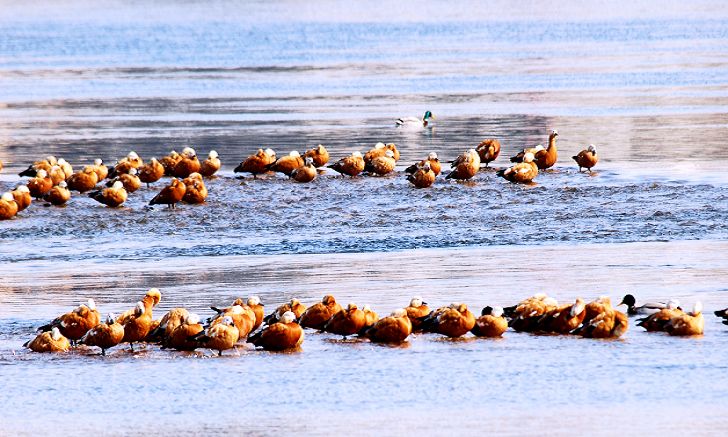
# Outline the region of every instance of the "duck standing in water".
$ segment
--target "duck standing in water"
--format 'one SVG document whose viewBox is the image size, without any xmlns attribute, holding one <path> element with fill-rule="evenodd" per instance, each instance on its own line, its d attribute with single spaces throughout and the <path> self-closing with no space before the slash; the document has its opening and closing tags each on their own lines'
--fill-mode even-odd
<svg viewBox="0 0 728 437">
<path fill-rule="evenodd" d="M 485 139 L 476 147 L 476 151 L 477 151 L 480 157 L 482 163 L 485 163 L 486 169 L 490 162 L 494 161 L 498 157 L 500 153 L 501 147 L 499 140 L 495 139 Z"/>
<path fill-rule="evenodd" d="M 463 180 L 472 179 L 478 171 L 480 167 L 480 157 L 474 149 L 469 149 L 454 160 L 451 165 L 452 170 L 446 177 L 446 179 L 452 179 Z"/>
<path fill-rule="evenodd" d="M 595 146 L 592 144 L 590 144 L 587 149 L 582 150 L 576 155 L 571 158 L 575 160 L 579 167 L 579 172 L 582 172 L 582 168 L 586 168 L 591 174 L 592 172 L 591 168 L 597 164 L 598 160 L 597 152 Z"/>
<path fill-rule="evenodd" d="M 396 126 L 407 127 L 420 127 L 424 128 L 429 126 L 429 120 L 434 120 L 436 119 L 432 112 L 428 110 L 424 114 L 424 115 L 421 119 L 416 117 L 404 117 L 396 119 L 395 122 Z"/>
<path fill-rule="evenodd" d="M 515 156 L 510 159 L 513 163 L 522 162 L 527 153 L 532 153 L 534 156 L 534 161 L 537 165 L 539 170 L 547 169 L 555 165 L 558 158 L 558 154 L 556 144 L 556 138 L 559 133 L 555 130 L 550 131 L 548 147 L 544 148 L 540 145 L 535 148 L 527 148 L 520 152 Z"/>
</svg>

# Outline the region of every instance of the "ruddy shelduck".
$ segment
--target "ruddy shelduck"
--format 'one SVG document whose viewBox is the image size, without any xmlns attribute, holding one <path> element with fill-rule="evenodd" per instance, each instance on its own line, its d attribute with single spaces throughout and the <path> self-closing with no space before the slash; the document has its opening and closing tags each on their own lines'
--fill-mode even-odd
<svg viewBox="0 0 728 437">
<path fill-rule="evenodd" d="M 436 176 L 440 174 L 441 170 L 441 164 L 439 160 L 438 156 L 436 152 L 431 152 L 426 159 L 420 161 L 413 164 L 405 169 L 405 172 L 409 174 L 413 174 L 423 167 L 429 163 L 429 166 Z"/>
<path fill-rule="evenodd" d="M 521 302 L 512 310 L 509 325 L 517 331 L 528 332 L 534 332 L 538 327 L 538 323 L 544 314 L 558 307 L 558 302 L 554 299 L 549 297 L 543 293 L 538 293 L 533 296 L 528 298 Z"/>
<path fill-rule="evenodd" d="M 267 173 L 269 165 L 276 161 L 276 153 L 270 148 L 264 150 L 261 148 L 254 154 L 249 156 L 237 166 L 234 170 L 235 173 L 251 173 L 255 179 L 258 174 Z"/>
<path fill-rule="evenodd" d="M 157 182 L 159 180 L 165 175 L 165 169 L 163 165 L 157 159 L 153 157 L 149 162 L 138 169 L 138 176 L 140 181 L 144 183 L 149 187 L 151 183 Z"/>
<path fill-rule="evenodd" d="M 183 180 L 185 187 L 185 192 L 182 201 L 191 204 L 199 204 L 204 203 L 208 195 L 208 191 L 200 173 L 193 173 Z"/>
<path fill-rule="evenodd" d="M 213 176 L 220 170 L 221 166 L 221 161 L 218 154 L 215 150 L 211 150 L 209 153 L 207 158 L 201 163 L 199 173 L 203 176 L 209 178 Z"/>
<path fill-rule="evenodd" d="M 45 200 L 55 206 L 60 206 L 65 204 L 71 199 L 71 194 L 69 190 L 65 181 L 61 181 L 58 185 L 53 187 L 44 197 L 44 201 Z"/>
<path fill-rule="evenodd" d="M 365 169 L 368 173 L 377 175 L 382 176 L 386 175 L 394 171 L 396 164 L 394 157 L 394 153 L 390 150 L 386 150 L 384 156 L 379 156 L 371 160 L 365 164 Z"/>
<path fill-rule="evenodd" d="M 97 158 L 91 166 L 86 166 L 92 168 L 97 174 L 98 181 L 102 181 L 108 177 L 109 171 L 108 167 L 104 164 L 103 160 Z"/>
<path fill-rule="evenodd" d="M 112 186 L 116 181 L 120 181 L 123 185 L 124 189 L 129 193 L 133 193 L 138 190 L 141 186 L 142 182 L 137 174 L 138 172 L 137 168 L 132 168 L 126 173 L 119 174 L 113 179 L 107 182 L 106 186 L 108 187 Z"/>
<path fill-rule="evenodd" d="M 329 295 L 323 297 L 321 302 L 317 303 L 306 309 L 300 318 L 301 327 L 322 330 L 331 317 L 342 309 L 333 296 Z"/>
<path fill-rule="evenodd" d="M 545 313 L 538 322 L 537 330 L 543 332 L 549 333 L 566 334 L 570 333 L 580 326 L 586 315 L 586 302 L 581 298 L 576 298 L 575 303 L 562 305 Z"/>
<path fill-rule="evenodd" d="M 26 169 L 17 174 L 22 177 L 33 177 L 37 176 L 37 172 L 41 170 L 49 171 L 52 166 L 57 165 L 57 160 L 55 156 L 49 156 L 42 160 L 36 161 L 32 164 Z"/>
<path fill-rule="evenodd" d="M 704 318 L 702 312 L 703 307 L 701 302 L 698 301 L 694 304 L 692 312 L 681 314 L 670 319 L 665 325 L 664 330 L 672 336 L 694 336 L 703 335 L 704 329 Z"/>
<path fill-rule="evenodd" d="M 410 301 L 409 305 L 405 309 L 412 326 L 412 331 L 419 331 L 423 319 L 429 315 L 431 311 L 426 302 L 424 302 L 422 298 L 418 296 L 414 296 Z"/>
<path fill-rule="evenodd" d="M 476 150 L 478 153 L 481 160 L 481 163 L 485 163 L 485 166 L 488 167 L 489 163 L 495 160 L 500 155 L 501 145 L 499 140 L 490 138 L 492 139 L 486 139 L 481 142 L 476 146 Z"/>
<path fill-rule="evenodd" d="M 133 351 L 133 343 L 144 341 L 152 327 L 152 316 L 151 311 L 146 311 L 144 302 L 139 301 L 135 306 L 133 316 L 127 319 L 123 325 L 124 331 L 124 336 L 122 342 L 129 343 L 132 351 Z"/>
<path fill-rule="evenodd" d="M 427 188 L 434 184 L 436 177 L 436 173 L 432 170 L 429 162 L 425 162 L 425 164 L 421 168 L 417 169 L 414 173 L 407 176 L 407 180 L 411 183 L 417 188 Z"/>
<path fill-rule="evenodd" d="M 26 184 L 29 190 L 32 197 L 39 200 L 54 186 L 52 179 L 48 175 L 48 173 L 44 170 L 39 170 L 34 178 L 30 179 Z"/>
<path fill-rule="evenodd" d="M 18 207 L 18 212 L 25 210 L 32 202 L 32 198 L 29 190 L 26 185 L 18 185 L 11 193 Z"/>
<path fill-rule="evenodd" d="M 396 310 L 389 316 L 383 318 L 376 322 L 373 326 L 366 330 L 365 335 L 373 342 L 381 343 L 398 344 L 406 341 L 409 336 L 412 332 L 412 324 L 410 319 L 407 314 L 407 309 L 401 308 Z"/>
<path fill-rule="evenodd" d="M 176 150 L 172 150 L 169 155 L 163 157 L 159 160 L 165 170 L 165 176 L 173 176 L 174 168 L 178 162 L 183 158 Z"/>
<path fill-rule="evenodd" d="M 594 145 L 590 144 L 587 149 L 582 150 L 576 155 L 572 157 L 576 162 L 579 168 L 579 172 L 581 172 L 582 168 L 586 168 L 590 173 L 592 172 L 591 168 L 593 168 L 598 162 L 598 157 L 596 149 Z"/>
<path fill-rule="evenodd" d="M 475 318 L 464 303 L 453 303 L 438 315 L 434 327 L 433 332 L 445 335 L 451 338 L 456 338 L 464 335 L 470 331 L 475 325 Z"/>
<path fill-rule="evenodd" d="M 0 220 L 7 220 L 11 219 L 17 215 L 19 208 L 11 192 L 6 192 L 0 196 Z"/>
<path fill-rule="evenodd" d="M 68 187 L 73 190 L 83 193 L 94 189 L 99 181 L 98 171 L 94 167 L 86 166 L 80 171 L 71 175 L 67 180 Z"/>
<path fill-rule="evenodd" d="M 292 171 L 291 178 L 298 182 L 303 183 L 307 183 L 313 181 L 317 177 L 318 171 L 314 165 L 312 158 L 306 156 L 304 165 Z"/>
<path fill-rule="evenodd" d="M 334 334 L 343 336 L 345 340 L 347 336 L 350 336 L 360 332 L 365 327 L 366 321 L 366 317 L 364 313 L 356 304 L 350 303 L 346 309 L 342 309 L 333 315 L 323 328 L 324 331 Z"/>
<path fill-rule="evenodd" d="M 268 169 L 271 171 L 283 173 L 287 176 L 291 176 L 292 172 L 297 169 L 304 165 L 304 160 L 298 151 L 291 151 L 289 155 L 283 156 L 279 158 L 274 162 L 269 165 Z"/>
<path fill-rule="evenodd" d="M 53 327 L 51 331 L 39 333 L 35 338 L 25 343 L 23 346 L 28 348 L 34 352 L 66 352 L 70 347 L 69 339 L 62 335 L 60 331 L 57 327 Z"/>
<path fill-rule="evenodd" d="M 319 144 L 319 145 L 305 152 L 304 158 L 311 158 L 315 167 L 323 167 L 328 163 L 329 159 L 329 153 L 323 145 Z"/>
<path fill-rule="evenodd" d="M 175 166 L 173 172 L 174 177 L 185 178 L 193 173 L 197 173 L 200 171 L 201 165 L 194 149 L 190 147 L 185 147 L 181 153 L 182 158 Z"/>
<path fill-rule="evenodd" d="M 538 174 L 538 167 L 534 161 L 534 155 L 531 153 L 526 153 L 521 162 L 517 163 L 509 168 L 500 170 L 495 174 L 511 182 L 518 183 L 531 183 Z"/>
<path fill-rule="evenodd" d="M 679 308 L 679 302 L 674 299 L 668 300 L 668 302 L 666 307 L 644 318 L 638 320 L 637 326 L 640 326 L 644 328 L 649 332 L 655 332 L 664 331 L 665 325 L 673 318 L 680 316 L 685 313 Z"/>
<path fill-rule="evenodd" d="M 283 304 L 276 308 L 272 313 L 265 317 L 264 322 L 267 324 L 277 323 L 285 312 L 289 311 L 293 312 L 296 317 L 296 319 L 300 318 L 307 308 L 306 305 L 302 304 L 297 298 L 293 298 L 290 302 Z"/>
<path fill-rule="evenodd" d="M 296 318 L 293 312 L 287 311 L 281 317 L 280 321 L 267 326 L 248 339 L 248 343 L 252 343 L 257 347 L 261 347 L 266 350 L 277 351 L 281 351 L 298 348 L 302 343 L 304 338 L 304 333 L 302 328 L 299 324 L 295 322 Z"/>
<path fill-rule="evenodd" d="M 196 341 L 201 345 L 212 350 L 217 350 L 220 357 L 223 351 L 231 349 L 234 347 L 240 337 L 239 332 L 233 321 L 233 317 L 225 316 L 220 323 L 212 325 L 200 333 L 189 338 Z"/>
<path fill-rule="evenodd" d="M 198 315 L 190 312 L 179 325 L 175 327 L 165 339 L 162 344 L 162 348 L 171 348 L 182 351 L 192 351 L 199 347 L 199 343 L 191 338 L 203 332 L 204 328 Z"/>
<path fill-rule="evenodd" d="M 121 206 L 127 200 L 127 193 L 121 181 L 116 181 L 111 187 L 96 191 L 90 192 L 87 196 L 109 207 L 114 208 Z"/>
<path fill-rule="evenodd" d="M 474 149 L 469 149 L 454 160 L 451 165 L 452 170 L 446 177 L 446 179 L 468 180 L 475 176 L 480 167 L 480 157 Z"/>
<path fill-rule="evenodd" d="M 481 337 L 488 337 L 490 338 L 501 337 L 508 327 L 508 321 L 503 315 L 504 312 L 502 307 L 486 307 L 489 311 L 483 311 L 482 315 L 476 319 L 475 324 L 471 330 L 474 335 Z"/>
<path fill-rule="evenodd" d="M 116 321 L 114 314 L 110 313 L 108 315 L 105 323 L 101 323 L 89 331 L 79 340 L 79 344 L 94 346 L 101 348 L 102 355 L 106 355 L 106 350 L 116 346 L 121 343 L 124 338 L 125 328 Z"/>
<path fill-rule="evenodd" d="M 186 185 L 181 180 L 174 178 L 171 182 L 156 195 L 149 203 L 149 205 L 161 204 L 166 205 L 173 210 L 176 204 L 180 202 L 184 198 L 186 191 Z"/>
<path fill-rule="evenodd" d="M 365 162 L 360 152 L 352 152 L 350 156 L 343 158 L 328 167 L 344 176 L 347 175 L 353 178 L 362 172 L 365 167 Z"/>
<path fill-rule="evenodd" d="M 58 328 L 63 336 L 74 342 L 79 339 L 99 323 L 100 317 L 93 299 L 89 299 L 86 303 L 80 305 L 72 311 L 58 317 L 46 325 L 40 327 L 38 331 L 48 331 L 54 328 Z"/>
</svg>

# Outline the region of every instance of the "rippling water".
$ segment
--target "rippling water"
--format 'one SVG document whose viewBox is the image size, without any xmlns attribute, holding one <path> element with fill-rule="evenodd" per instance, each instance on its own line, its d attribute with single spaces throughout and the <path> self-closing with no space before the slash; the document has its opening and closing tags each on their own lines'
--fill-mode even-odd
<svg viewBox="0 0 728 437">
<path fill-rule="evenodd" d="M 677 339 L 645 333 L 633 326 L 623 341 L 600 341 L 507 333 L 505 339 L 451 341 L 428 335 L 415 336 L 405 348 L 387 348 L 310 333 L 300 354 L 272 354 L 240 349 L 219 360 L 208 352 L 177 354 L 150 347 L 135 355 L 120 347 L 104 360 L 85 351 L 52 357 L 28 353 L 20 347 L 40 324 L 93 296 L 103 312 L 127 310 L 151 285 L 163 289 L 161 312 L 181 304 L 201 313 L 242 295 L 259 294 L 269 309 L 296 295 L 309 304 L 331 291 L 343 302 L 368 303 L 384 315 L 419 293 L 434 306 L 462 300 L 476 310 L 487 304 L 507 305 L 540 290 L 564 300 L 608 294 L 617 301 L 629 290 L 643 300 L 675 296 L 688 306 L 700 298 L 710 311 L 726 306 L 728 182 L 723 164 L 728 155 L 728 10 L 722 2 L 500 2 L 315 2 L 167 2 L 143 3 L 66 1 L 31 3 L 0 2 L 0 112 L 0 192 L 18 184 L 17 172 L 51 152 L 79 166 L 99 156 L 111 163 L 133 149 L 146 158 L 194 144 L 200 155 L 217 149 L 225 165 L 219 177 L 208 182 L 208 203 L 170 211 L 145 206 L 162 184 L 135 192 L 123 208 L 111 211 L 80 195 L 62 209 L 35 204 L 13 221 L 0 222 L 0 367 L 4 433 L 208 434 L 279 433 L 281 428 L 308 434 L 429 433 L 573 434 L 575 428 L 596 434 L 645 432 L 719 434 L 727 428 L 725 403 L 727 330 L 713 315 L 706 318 L 706 335 L 699 339 Z M 272 175 L 256 180 L 234 178 L 232 167 L 262 144 L 283 153 L 323 142 L 335 159 L 381 140 L 398 144 L 404 165 L 434 150 L 446 161 L 488 136 L 501 138 L 504 148 L 497 169 L 519 148 L 546 142 L 547 130 L 559 129 L 560 163 L 527 187 L 507 184 L 485 169 L 470 183 L 437 182 L 430 190 L 412 190 L 401 173 L 383 178 L 340 179 L 328 172 L 306 186 Z M 596 144 L 602 158 L 594 174 L 579 174 L 568 158 L 589 143 Z M 437 116 L 432 129 L 396 129 L 392 120 L 429 110 Z M 61 423 L 27 419 L 59 405 L 65 417 Z"/>
</svg>

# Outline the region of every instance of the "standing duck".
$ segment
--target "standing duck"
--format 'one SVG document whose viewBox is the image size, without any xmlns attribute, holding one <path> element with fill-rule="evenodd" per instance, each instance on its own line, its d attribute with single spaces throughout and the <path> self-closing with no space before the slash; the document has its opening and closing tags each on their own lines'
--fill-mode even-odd
<svg viewBox="0 0 728 437">
<path fill-rule="evenodd" d="M 350 156 L 343 158 L 328 167 L 344 176 L 347 175 L 353 178 L 362 172 L 365 167 L 365 162 L 360 152 L 352 152 Z"/>
<path fill-rule="evenodd" d="M 290 310 L 283 314 L 278 322 L 268 325 L 248 339 L 247 342 L 252 344 L 257 347 L 261 347 L 266 350 L 275 351 L 281 351 L 298 348 L 302 343 L 304 338 L 304 333 L 302 327 L 295 321 L 296 317 Z"/>
<path fill-rule="evenodd" d="M 122 342 L 129 343 L 133 353 L 133 343 L 144 341 L 151 330 L 152 326 L 152 315 L 151 311 L 147 311 L 143 302 L 139 301 L 135 306 L 133 315 L 125 321 L 123 325 L 124 331 Z"/>
<path fill-rule="evenodd" d="M 522 162 L 526 153 L 532 153 L 534 156 L 534 160 L 540 170 L 550 168 L 556 163 L 558 156 L 556 145 L 556 138 L 559 133 L 555 130 L 550 131 L 548 147 L 544 148 L 540 145 L 533 149 L 529 148 L 525 149 L 517 154 L 517 155 L 511 158 L 511 162 Z"/>
<path fill-rule="evenodd" d="M 119 174 L 113 179 L 107 182 L 106 186 L 111 187 L 116 181 L 120 181 L 128 194 L 133 193 L 138 190 L 141 186 L 142 182 L 138 176 L 137 177 L 138 171 L 136 168 L 131 168 L 127 173 L 123 173 Z"/>
<path fill-rule="evenodd" d="M 71 175 L 67 180 L 68 188 L 82 193 L 93 190 L 96 186 L 100 179 L 97 170 L 92 166 L 85 166 L 82 170 Z"/>
<path fill-rule="evenodd" d="M 264 150 L 260 149 L 254 154 L 249 156 L 237 166 L 234 170 L 235 173 L 246 172 L 251 173 L 255 179 L 259 173 L 260 174 L 267 173 L 269 165 L 276 161 L 276 153 L 271 149 L 269 148 Z"/>
<path fill-rule="evenodd" d="M 156 182 L 162 178 L 165 174 L 165 167 L 157 159 L 153 157 L 149 162 L 138 169 L 138 176 L 139 180 L 147 185 L 147 187 L 150 187 L 150 184 Z"/>
<path fill-rule="evenodd" d="M 180 179 L 173 178 L 169 185 L 162 189 L 149 203 L 149 205 L 161 204 L 166 205 L 173 210 L 176 204 L 184 198 L 186 191 L 186 186 Z"/>
<path fill-rule="evenodd" d="M 580 151 L 577 155 L 572 157 L 576 162 L 579 167 L 579 172 L 582 172 L 582 168 L 586 168 L 591 174 L 592 172 L 591 168 L 595 166 L 598 162 L 598 158 L 596 149 L 594 145 L 590 144 L 587 149 Z"/>
<path fill-rule="evenodd" d="M 435 120 L 435 116 L 428 110 L 421 119 L 413 116 L 399 118 L 395 120 L 396 126 L 401 127 L 423 128 L 428 127 L 430 120 Z"/>
<path fill-rule="evenodd" d="M 485 166 L 488 167 L 489 163 L 495 160 L 499 155 L 501 149 L 501 145 L 498 139 L 485 139 L 475 147 L 480 157 L 482 163 L 485 163 Z"/>
<path fill-rule="evenodd" d="M 311 149 L 305 152 L 304 158 L 311 158 L 314 166 L 318 168 L 324 166 L 328 163 L 329 159 L 329 154 L 327 150 L 323 145 L 319 144 L 318 146 Z"/>
<path fill-rule="evenodd" d="M 185 178 L 189 176 L 190 174 L 199 172 L 201 165 L 194 149 L 190 147 L 185 147 L 181 155 L 182 159 L 175 165 L 173 172 L 174 177 Z"/>
<path fill-rule="evenodd" d="M 405 342 L 413 330 L 411 321 L 407 314 L 407 310 L 403 308 L 396 310 L 389 316 L 381 319 L 365 331 L 365 336 L 369 338 L 372 342 L 382 343 L 397 344 Z"/>
<path fill-rule="evenodd" d="M 291 176 L 292 172 L 297 169 L 304 165 L 304 160 L 298 151 L 292 151 L 287 155 L 279 158 L 268 166 L 268 170 L 285 174 L 287 176 Z"/>
<path fill-rule="evenodd" d="M 446 177 L 446 179 L 451 179 L 464 180 L 471 179 L 479 170 L 481 161 L 479 156 L 475 149 L 469 149 L 454 160 L 451 165 L 452 170 Z"/>
<path fill-rule="evenodd" d="M 202 176 L 209 178 L 215 175 L 216 172 L 220 170 L 221 166 L 221 162 L 218 154 L 215 150 L 211 150 L 208 155 L 208 157 L 201 164 L 199 172 Z"/>
<path fill-rule="evenodd" d="M 415 163 L 405 169 L 405 173 L 411 174 L 415 173 L 427 163 L 429 163 L 431 169 L 435 174 L 436 176 L 440 174 L 441 170 L 441 164 L 439 160 L 438 156 L 436 152 L 430 152 L 426 159 Z"/>
<path fill-rule="evenodd" d="M 121 343 L 124 337 L 125 330 L 123 326 L 117 322 L 114 314 L 109 313 L 105 323 L 101 323 L 89 331 L 79 340 L 79 344 L 94 346 L 101 348 L 103 357 L 106 355 L 106 350 L 111 348 Z"/>
<path fill-rule="evenodd" d="M 330 295 L 323 296 L 322 302 L 317 303 L 306 309 L 300 318 L 299 322 L 302 327 L 323 330 L 324 327 L 334 314 L 338 313 L 342 308 L 336 301 L 334 297 Z"/>
<path fill-rule="evenodd" d="M 192 351 L 199 347 L 199 343 L 194 340 L 190 340 L 204 331 L 204 327 L 200 323 L 200 319 L 198 315 L 193 313 L 189 313 L 185 317 L 170 333 L 163 342 L 162 347 L 165 348 L 172 348 L 181 351 Z"/>
<path fill-rule="evenodd" d="M 209 349 L 218 351 L 218 355 L 222 357 L 222 352 L 233 348 L 239 339 L 239 332 L 233 321 L 232 317 L 226 315 L 219 323 L 212 325 L 205 330 L 189 338 L 199 343 L 200 345 Z"/>
</svg>

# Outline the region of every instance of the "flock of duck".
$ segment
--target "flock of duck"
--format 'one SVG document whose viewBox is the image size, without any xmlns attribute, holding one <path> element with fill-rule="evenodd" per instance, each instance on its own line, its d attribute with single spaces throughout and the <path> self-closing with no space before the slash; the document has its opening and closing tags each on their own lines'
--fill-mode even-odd
<svg viewBox="0 0 728 437">
<path fill-rule="evenodd" d="M 248 343 L 266 350 L 282 351 L 300 348 L 304 338 L 304 328 L 346 337 L 355 336 L 377 343 L 400 344 L 407 341 L 411 334 L 421 332 L 440 334 L 455 339 L 470 333 L 478 337 L 501 337 L 509 327 L 515 331 L 542 334 L 578 335 L 588 338 L 619 338 L 629 329 L 628 315 L 645 315 L 637 323 L 649 332 L 660 331 L 675 336 L 703 335 L 704 322 L 701 302 L 696 302 L 691 312 L 683 311 L 676 300 L 637 306 L 633 295 L 626 295 L 620 304 L 627 307 L 627 314 L 614 308 L 609 297 L 602 296 L 589 303 L 578 297 L 574 302 L 560 304 L 553 298 L 543 293 L 536 294 L 510 307 L 485 307 L 478 318 L 462 303 L 455 303 L 433 310 L 419 297 L 412 298 L 408 305 L 382 318 L 367 305 L 360 307 L 352 302 L 343 308 L 330 294 L 309 307 L 294 298 L 265 315 L 263 303 L 257 296 L 236 300 L 227 308 L 210 307 L 215 313 L 203 324 L 200 317 L 184 308 L 173 308 L 158 320 L 153 320 L 153 309 L 161 300 L 161 292 L 153 287 L 132 308 L 118 316 L 109 313 L 103 322 L 93 299 L 39 328 L 39 335 L 23 345 L 35 352 L 61 352 L 80 345 L 99 347 L 103 356 L 109 348 L 128 342 L 132 351 L 135 343 L 157 343 L 164 349 L 187 351 L 203 348 L 217 351 L 219 355 L 241 343 Z M 715 312 L 728 325 L 728 309 Z"/>
<path fill-rule="evenodd" d="M 213 178 L 222 166 L 217 151 L 212 150 L 206 159 L 200 161 L 194 148 L 187 147 L 180 153 L 174 151 L 160 159 L 152 158 L 146 163 L 134 150 L 109 168 L 99 159 L 77 171 L 64 159 L 51 156 L 33 163 L 18 175 L 30 178 L 27 182 L 0 196 L 0 220 L 11 219 L 30 205 L 33 199 L 42 200 L 57 206 L 65 205 L 71 198 L 71 192 L 88 193 L 89 197 L 108 207 L 119 207 L 144 184 L 149 186 L 167 175 L 173 179 L 149 201 L 150 205 L 160 204 L 173 208 L 180 202 L 195 204 L 205 202 L 208 192 L 204 178 Z M 393 173 L 401 154 L 394 143 L 379 143 L 366 153 L 355 152 L 329 165 L 329 152 L 322 144 L 312 148 L 301 155 L 297 150 L 279 158 L 271 148 L 259 150 L 245 159 L 234 169 L 234 173 L 250 173 L 255 178 L 262 174 L 273 172 L 283 173 L 299 183 L 312 182 L 327 167 L 344 176 L 354 177 L 362 173 L 381 176 Z M 547 148 L 541 145 L 524 149 L 509 160 L 515 164 L 496 173 L 507 180 L 516 183 L 530 183 L 543 170 L 552 167 L 558 159 L 556 143 L 558 132 L 550 131 Z M 451 170 L 444 179 L 467 180 L 475 176 L 483 164 L 487 167 L 500 155 L 501 145 L 498 139 L 486 139 L 475 148 L 467 150 L 450 163 Z M 427 188 L 434 184 L 442 169 L 437 153 L 432 152 L 424 159 L 406 168 L 407 178 L 416 188 Z M 573 157 L 579 167 L 590 171 L 598 162 L 597 150 L 591 145 Z M 432 115 L 429 111 L 421 122 L 426 122 Z M 99 189 L 98 184 L 105 182 L 106 187 Z"/>
</svg>

